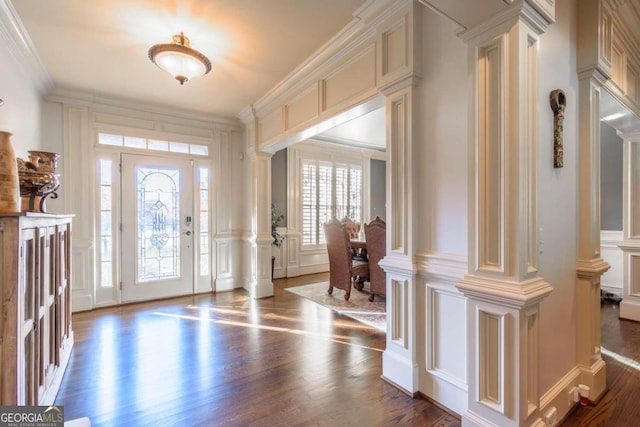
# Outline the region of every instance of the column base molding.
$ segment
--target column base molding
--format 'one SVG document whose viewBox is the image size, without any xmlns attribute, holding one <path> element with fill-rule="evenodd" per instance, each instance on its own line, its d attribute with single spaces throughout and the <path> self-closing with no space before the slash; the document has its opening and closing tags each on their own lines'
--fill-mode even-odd
<svg viewBox="0 0 640 427">
<path fill-rule="evenodd" d="M 417 331 L 416 298 L 416 276 L 417 268 L 412 259 L 408 257 L 391 254 L 382 259 L 380 264 L 387 275 L 386 289 L 387 297 L 387 325 L 386 348 L 383 354 L 382 362 L 382 377 L 388 382 L 396 386 L 404 392 L 410 395 L 415 395 L 419 390 L 419 374 L 420 370 L 417 357 Z"/>
<path fill-rule="evenodd" d="M 580 383 L 590 387 L 590 400 L 595 402 L 599 401 L 607 390 L 606 381 L 606 364 L 603 359 L 599 358 L 590 366 L 580 366 Z"/>
<path fill-rule="evenodd" d="M 251 281 L 246 285 L 246 289 L 250 296 L 255 299 L 259 299 L 268 297 L 272 297 L 274 295 L 273 288 L 274 290 L 273 283 L 269 280 L 267 281 Z"/>
<path fill-rule="evenodd" d="M 415 360 L 408 359 L 403 357 L 397 353 L 388 349 L 383 352 L 382 374 L 381 378 L 398 388 L 405 393 L 413 397 L 417 395 L 419 384 L 419 367 Z"/>
<path fill-rule="evenodd" d="M 491 278 L 467 275 L 455 286 L 466 296 L 477 300 L 484 301 L 517 309 L 536 303 L 551 293 L 553 289 L 550 285 L 541 278 L 535 278 L 520 282 L 515 282 Z"/>
</svg>

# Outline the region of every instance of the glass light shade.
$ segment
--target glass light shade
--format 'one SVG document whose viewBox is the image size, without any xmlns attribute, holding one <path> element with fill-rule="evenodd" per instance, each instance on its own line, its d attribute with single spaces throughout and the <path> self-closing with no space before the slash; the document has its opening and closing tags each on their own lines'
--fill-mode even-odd
<svg viewBox="0 0 640 427">
<path fill-rule="evenodd" d="M 182 33 L 173 37 L 173 43 L 169 44 L 160 44 L 152 46 L 149 50 L 148 54 L 151 61 L 155 63 L 158 67 L 166 71 L 182 84 L 194 78 L 208 73 L 211 69 L 211 64 L 208 58 L 201 53 L 191 48 L 189 44 L 189 39 Z"/>
</svg>

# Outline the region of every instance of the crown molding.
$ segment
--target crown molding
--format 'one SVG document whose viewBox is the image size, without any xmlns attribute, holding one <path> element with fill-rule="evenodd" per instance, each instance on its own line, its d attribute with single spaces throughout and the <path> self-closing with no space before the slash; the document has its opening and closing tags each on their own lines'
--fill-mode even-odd
<svg viewBox="0 0 640 427">
<path fill-rule="evenodd" d="M 545 32 L 549 25 L 555 22 L 552 15 L 543 11 L 535 2 L 520 0 L 520 2 L 512 4 L 502 12 L 472 28 L 465 30 L 457 35 L 466 42 L 469 43 L 485 38 L 487 34 L 492 34 L 498 31 L 504 31 L 503 26 L 510 25 L 521 19 L 539 35 Z"/>
<path fill-rule="evenodd" d="M 46 101 L 58 102 L 71 105 L 90 107 L 94 106 L 115 108 L 120 109 L 125 109 L 148 113 L 201 122 L 205 122 L 211 126 L 225 128 L 229 130 L 242 131 L 242 125 L 238 119 L 211 115 L 198 112 L 170 108 L 160 104 L 144 103 L 139 101 L 113 97 L 109 96 L 62 88 L 54 88 L 46 97 Z"/>
<path fill-rule="evenodd" d="M 339 64 L 367 43 L 375 43 L 378 27 L 380 23 L 406 9 L 411 5 L 413 0 L 370 0 L 354 13 L 354 19 L 339 32 L 259 99 L 253 103 L 253 107 L 258 112 L 258 116 L 263 112 L 272 110 L 280 105 L 283 98 L 292 92 L 302 90 L 323 76 L 323 72 Z M 244 122 L 250 117 L 251 106 L 247 106 L 240 111 L 237 117 Z"/>
<path fill-rule="evenodd" d="M 16 60 L 23 65 L 35 81 L 38 91 L 42 94 L 46 94 L 54 88 L 54 83 L 42 62 L 30 38 L 10 0 L 0 0 L 0 37 L 5 43 Z"/>
</svg>

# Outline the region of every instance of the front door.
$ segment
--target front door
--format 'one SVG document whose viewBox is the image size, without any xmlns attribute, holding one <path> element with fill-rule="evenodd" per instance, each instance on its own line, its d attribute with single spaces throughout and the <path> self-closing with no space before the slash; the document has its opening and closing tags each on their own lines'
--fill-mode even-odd
<svg viewBox="0 0 640 427">
<path fill-rule="evenodd" d="M 122 302 L 154 299 L 193 293 L 194 286 L 193 237 L 193 166 L 191 160 L 129 154 L 122 154 Z"/>
</svg>

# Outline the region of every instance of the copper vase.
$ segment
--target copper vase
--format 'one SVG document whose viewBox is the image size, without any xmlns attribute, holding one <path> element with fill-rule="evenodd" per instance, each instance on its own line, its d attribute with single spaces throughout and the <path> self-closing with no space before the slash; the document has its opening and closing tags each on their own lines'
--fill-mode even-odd
<svg viewBox="0 0 640 427">
<path fill-rule="evenodd" d="M 12 134 L 8 132 L 0 131 L 0 212 L 6 213 L 9 212 L 20 212 L 20 195 L 17 166 L 15 154 L 10 138 Z"/>
</svg>

